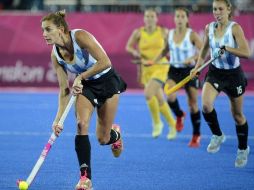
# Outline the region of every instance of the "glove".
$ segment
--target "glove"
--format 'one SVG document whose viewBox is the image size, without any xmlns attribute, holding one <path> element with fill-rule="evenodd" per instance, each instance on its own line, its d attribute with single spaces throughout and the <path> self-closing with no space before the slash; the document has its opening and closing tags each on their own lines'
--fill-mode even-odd
<svg viewBox="0 0 254 190">
<path fill-rule="evenodd" d="M 223 45 L 221 47 L 220 45 L 220 50 L 225 51 L 226 51 L 226 47 L 227 46 Z"/>
<path fill-rule="evenodd" d="M 220 55 L 224 54 L 226 50 L 226 46 L 225 45 L 221 45 L 223 46 L 219 46 L 221 47 L 219 49 L 221 50 L 217 53 Z"/>
<path fill-rule="evenodd" d="M 223 53 L 227 50 L 225 50 L 225 46 L 222 46 L 219 48 L 214 49 L 213 53 L 213 57 L 218 57 L 222 55 L 223 54 L 225 54 Z"/>
</svg>

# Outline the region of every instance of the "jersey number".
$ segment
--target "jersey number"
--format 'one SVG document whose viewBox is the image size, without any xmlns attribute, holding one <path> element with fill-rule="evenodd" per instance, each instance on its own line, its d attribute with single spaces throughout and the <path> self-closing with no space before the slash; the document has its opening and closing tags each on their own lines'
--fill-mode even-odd
<svg viewBox="0 0 254 190">
<path fill-rule="evenodd" d="M 242 87 L 243 86 L 239 86 L 235 88 L 237 88 L 237 91 L 238 95 L 242 94 L 242 90 L 243 92 Z"/>
</svg>

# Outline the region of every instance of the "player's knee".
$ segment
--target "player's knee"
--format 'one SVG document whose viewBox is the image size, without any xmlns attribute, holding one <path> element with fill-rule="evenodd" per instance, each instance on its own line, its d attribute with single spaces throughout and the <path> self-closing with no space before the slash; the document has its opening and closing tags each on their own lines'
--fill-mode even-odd
<svg viewBox="0 0 254 190">
<path fill-rule="evenodd" d="M 154 96 L 148 93 L 145 93 L 145 97 L 147 101 L 151 100 L 152 98 Z"/>
<path fill-rule="evenodd" d="M 189 109 L 191 113 L 194 113 L 198 111 L 198 106 L 196 101 L 195 100 L 193 101 L 189 100 L 191 101 L 188 101 Z"/>
<path fill-rule="evenodd" d="M 87 122 L 84 120 L 78 120 L 77 125 L 77 133 L 79 134 L 83 134 L 87 132 L 88 126 L 88 122 Z"/>
<path fill-rule="evenodd" d="M 203 103 L 202 108 L 202 109 L 204 113 L 208 113 L 212 112 L 213 108 L 213 106 L 209 104 Z"/>
<path fill-rule="evenodd" d="M 172 93 L 168 95 L 167 96 L 167 100 L 170 102 L 175 102 L 177 98 L 177 94 L 176 93 Z"/>
<path fill-rule="evenodd" d="M 199 110 L 198 106 L 190 106 L 189 111 L 190 109 L 190 113 L 195 113 L 199 111 Z"/>
<path fill-rule="evenodd" d="M 243 114 L 241 113 L 233 113 L 233 117 L 237 125 L 241 125 L 245 122 L 245 118 Z"/>
</svg>

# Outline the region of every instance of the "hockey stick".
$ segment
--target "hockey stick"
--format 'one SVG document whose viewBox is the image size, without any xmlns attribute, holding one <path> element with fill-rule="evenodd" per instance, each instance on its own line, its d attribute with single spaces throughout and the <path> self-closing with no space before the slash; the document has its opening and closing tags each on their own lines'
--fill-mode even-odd
<svg viewBox="0 0 254 190">
<path fill-rule="evenodd" d="M 150 64 L 146 64 L 148 65 L 143 64 L 141 60 L 137 59 L 132 59 L 134 60 L 130 60 L 132 61 L 130 62 L 136 65 L 143 65 L 147 66 L 158 65 L 169 65 L 169 62 L 158 63 Z"/>
<path fill-rule="evenodd" d="M 157 62 L 159 63 L 147 64 L 148 65 L 143 64 L 143 65 L 147 66 L 158 65 L 162 65 L 169 66 L 169 64 L 173 64 L 169 62 Z M 131 63 L 138 65 L 142 65 L 142 62 L 142 61 L 138 59 L 135 59 L 131 60 Z M 180 63 L 175 62 L 177 63 L 173 63 L 174 64 L 182 64 L 179 62 Z"/>
<path fill-rule="evenodd" d="M 178 83 L 172 87 L 170 89 L 167 83 L 165 86 L 164 89 L 165 94 L 168 95 L 169 95 L 177 91 L 178 90 L 191 80 L 193 78 L 189 75 L 186 77 Z M 218 58 L 222 55 L 224 54 L 224 50 L 219 50 L 217 55 L 216 56 L 205 63 L 198 68 L 197 71 L 199 73 L 207 66 Z"/>
<path fill-rule="evenodd" d="M 49 152 L 57 137 L 54 133 L 53 131 L 48 141 L 40 155 L 40 156 L 32 170 L 25 182 L 21 180 L 18 180 L 17 182 L 18 188 L 20 183 L 20 182 L 25 183 L 26 183 L 28 187 L 30 186 L 36 176 L 44 161 Z M 61 117 L 58 123 L 58 125 L 63 126 L 63 124 L 73 104 L 76 99 L 76 96 L 72 95 Z"/>
</svg>

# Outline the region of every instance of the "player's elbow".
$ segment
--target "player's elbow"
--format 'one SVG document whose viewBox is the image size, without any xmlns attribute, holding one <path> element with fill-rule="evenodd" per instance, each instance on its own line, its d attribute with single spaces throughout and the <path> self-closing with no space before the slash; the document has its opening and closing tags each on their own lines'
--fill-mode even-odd
<svg viewBox="0 0 254 190">
<path fill-rule="evenodd" d="M 129 52 L 129 47 L 127 46 L 125 46 L 125 51 L 128 52 Z"/>
<path fill-rule="evenodd" d="M 125 48 L 125 50 L 126 52 L 131 54 L 132 50 L 132 49 L 128 44 Z"/>
<path fill-rule="evenodd" d="M 246 57 L 244 58 L 250 58 L 251 56 L 251 51 L 249 49 L 246 53 Z"/>
<path fill-rule="evenodd" d="M 249 48 L 245 49 L 243 52 L 242 50 L 242 54 L 241 57 L 243 58 L 247 58 L 247 59 L 251 57 L 251 52 Z"/>
<path fill-rule="evenodd" d="M 111 67 L 112 65 L 111 61 L 108 57 L 105 61 L 105 69 Z"/>
</svg>

